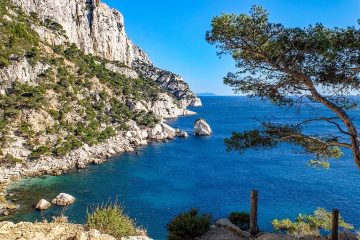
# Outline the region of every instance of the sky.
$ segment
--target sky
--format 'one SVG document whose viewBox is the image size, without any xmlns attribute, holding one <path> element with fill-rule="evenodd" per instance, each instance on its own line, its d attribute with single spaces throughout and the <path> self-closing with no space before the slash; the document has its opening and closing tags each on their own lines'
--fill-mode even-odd
<svg viewBox="0 0 360 240">
<path fill-rule="evenodd" d="M 198 93 L 209 92 L 219 95 L 232 95 L 233 93 L 230 87 L 223 84 L 223 78 L 228 72 L 235 71 L 235 65 L 230 56 L 224 56 L 220 58 L 216 55 L 216 48 L 205 41 L 205 33 L 209 30 L 212 18 L 223 13 L 248 13 L 251 7 L 256 4 L 264 7 L 270 13 L 270 21 L 283 24 L 290 27 L 303 27 L 310 24 L 321 23 L 328 27 L 343 27 L 357 25 L 357 21 L 360 17 L 360 0 L 355 0 L 101 0 L 110 6 L 116 8 L 125 16 L 125 30 L 132 41 L 148 53 L 153 63 L 158 67 L 169 70 L 182 76 L 194 92 Z"/>
</svg>

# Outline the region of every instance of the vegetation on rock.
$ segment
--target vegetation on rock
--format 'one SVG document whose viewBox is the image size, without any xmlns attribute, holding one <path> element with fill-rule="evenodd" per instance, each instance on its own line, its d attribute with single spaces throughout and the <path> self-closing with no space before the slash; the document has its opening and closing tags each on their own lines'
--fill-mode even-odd
<svg viewBox="0 0 360 240">
<path fill-rule="evenodd" d="M 317 237 L 321 236 L 321 230 L 329 232 L 331 230 L 332 220 L 332 216 L 331 212 L 326 211 L 325 209 L 320 208 L 315 210 L 313 215 L 307 215 L 299 214 L 299 215 L 294 222 L 289 219 L 285 219 L 281 220 L 275 219 L 272 223 L 275 230 L 279 232 L 284 232 L 293 235 L 297 237 Z M 340 216 L 339 222 L 339 226 L 344 229 L 353 229 L 353 226 L 347 223 Z"/>
<path fill-rule="evenodd" d="M 31 20 L 22 12 L 18 10 L 16 12 L 16 17 L 12 16 L 9 18 L 16 18 L 16 21 L 7 19 L 6 20 L 5 16 L 10 17 L 6 14 L 8 14 L 8 10 L 11 5 L 8 0 L 1 0 L 0 5 L 0 34 L 1 32 L 0 41 L 0 68 L 10 65 L 10 58 L 15 59 L 19 57 L 24 55 L 29 58 L 35 57 L 38 50 L 39 40 L 38 36 L 35 31 L 31 29 Z"/>
<path fill-rule="evenodd" d="M 229 216 L 228 218 L 231 222 L 232 223 L 237 226 L 242 230 L 248 230 L 250 226 L 250 217 L 249 213 L 245 212 L 232 212 Z"/>
<path fill-rule="evenodd" d="M 152 111 L 144 111 L 134 112 L 129 108 L 128 103 L 143 100 L 147 102 L 157 101 L 158 94 L 164 92 L 153 80 L 143 78 L 131 79 L 123 75 L 108 70 L 105 66 L 110 61 L 90 55 L 86 55 L 73 44 L 66 44 L 52 46 L 42 41 L 31 26 L 38 26 L 45 27 L 60 35 L 64 35 L 64 31 L 61 25 L 50 19 L 39 20 L 36 13 L 31 13 L 27 15 L 18 8 L 11 5 L 7 0 L 2 0 L 0 6 L 0 71 L 5 69 L 12 64 L 18 64 L 20 60 L 30 63 L 32 67 L 40 66 L 41 70 L 37 77 L 29 82 L 24 82 L 21 78 L 14 82 L 3 81 L 0 86 L 5 92 L 0 95 L 0 145 L 6 147 L 13 135 L 24 139 L 26 148 L 32 153 L 27 157 L 33 160 L 47 155 L 62 156 L 86 144 L 91 145 L 103 142 L 116 135 L 118 131 L 127 130 L 127 121 L 134 120 L 139 126 L 152 127 L 160 120 Z M 28 121 L 29 116 L 45 123 L 44 127 L 34 126 L 42 123 Z M 122 63 L 113 63 L 119 65 Z"/>
<path fill-rule="evenodd" d="M 168 232 L 168 240 L 194 240 L 201 236 L 210 229 L 211 217 L 209 214 L 199 215 L 198 210 L 196 209 L 192 209 L 187 212 L 180 214 L 170 221 L 167 226 Z"/>
<path fill-rule="evenodd" d="M 95 208 L 87 212 L 86 221 L 86 225 L 88 229 L 96 229 L 103 233 L 111 235 L 118 239 L 129 236 L 135 236 L 137 233 L 136 225 L 132 219 L 125 215 L 123 207 L 116 202 L 112 203 L 109 203 L 96 206 Z"/>
</svg>

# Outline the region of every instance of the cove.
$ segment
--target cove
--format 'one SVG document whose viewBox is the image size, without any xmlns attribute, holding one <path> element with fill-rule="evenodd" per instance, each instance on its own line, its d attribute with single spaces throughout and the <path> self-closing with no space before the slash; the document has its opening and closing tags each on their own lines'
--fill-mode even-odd
<svg viewBox="0 0 360 240">
<path fill-rule="evenodd" d="M 201 212 L 210 212 L 215 219 L 225 217 L 232 211 L 249 210 L 250 189 L 257 189 L 259 193 L 259 226 L 265 230 L 272 230 L 271 221 L 275 218 L 295 218 L 298 213 L 310 213 L 318 207 L 323 207 L 328 209 L 339 208 L 345 220 L 360 228 L 358 221 L 360 217 L 360 172 L 355 166 L 349 151 L 341 159 L 331 161 L 331 169 L 319 169 L 308 167 L 307 162 L 312 156 L 304 154 L 297 148 L 284 144 L 270 150 L 251 150 L 242 154 L 225 152 L 224 139 L 230 136 L 232 131 L 251 129 L 260 125 L 257 119 L 275 119 L 279 122 L 291 122 L 305 118 L 311 114 L 329 114 L 317 104 L 304 105 L 301 111 L 302 117 L 296 117 L 297 108 L 288 110 L 275 107 L 270 103 L 244 97 L 202 97 L 204 108 L 193 108 L 199 115 L 167 121 L 171 126 L 191 132 L 195 120 L 200 117 L 205 118 L 214 131 L 211 137 L 201 137 L 191 136 L 187 139 L 178 139 L 164 143 L 154 143 L 140 149 L 138 154 L 134 153 L 123 154 L 101 165 L 93 166 L 81 171 L 62 176 L 38 178 L 22 181 L 14 186 L 14 197 L 22 207 L 16 214 L 2 220 L 25 221 L 41 220 L 42 216 L 31 208 L 41 197 L 50 200 L 60 192 L 66 192 L 76 197 L 77 201 L 64 212 L 72 222 L 84 223 L 86 210 L 94 204 L 116 199 L 124 205 L 127 213 L 139 224 L 147 229 L 150 237 L 161 240 L 166 238 L 166 224 L 177 214 L 194 207 L 199 208 Z M 305 131 L 330 131 L 335 129 L 327 124 L 314 124 Z M 53 207 L 44 213 L 47 218 L 60 213 L 62 208 Z M 352 111 L 351 113 L 359 127 L 358 111 Z"/>
</svg>

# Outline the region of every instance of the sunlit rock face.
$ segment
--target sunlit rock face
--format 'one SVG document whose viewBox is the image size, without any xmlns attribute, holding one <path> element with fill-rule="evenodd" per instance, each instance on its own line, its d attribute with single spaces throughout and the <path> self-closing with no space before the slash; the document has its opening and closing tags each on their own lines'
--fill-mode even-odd
<svg viewBox="0 0 360 240">
<path fill-rule="evenodd" d="M 162 87 L 171 93 L 180 100 L 187 106 L 201 106 L 201 101 L 190 89 L 187 83 L 178 75 L 168 71 L 163 70 L 154 66 L 145 52 L 140 48 L 132 43 L 125 31 L 123 15 L 117 10 L 111 8 L 97 0 L 31 0 L 11 0 L 15 5 L 19 6 L 27 13 L 36 13 L 39 19 L 43 21 L 49 19 L 60 24 L 64 30 L 64 34 L 55 34 L 47 28 L 38 26 L 34 27 L 42 39 L 52 45 L 58 45 L 67 42 L 73 43 L 87 54 L 92 54 L 106 59 L 112 61 L 117 61 L 128 66 L 133 68 L 142 76 L 152 79 Z"/>
<path fill-rule="evenodd" d="M 45 29 L 35 29 L 40 33 L 40 36 L 44 36 L 48 42 L 57 43 L 64 41 L 68 41 L 75 44 L 87 54 L 92 54 L 113 61 L 119 61 L 129 66 L 136 59 L 140 59 L 145 62 L 150 63 L 147 54 L 138 47 L 133 44 L 126 34 L 124 26 L 124 19 L 122 14 L 118 11 L 109 7 L 105 4 L 98 1 L 86 0 L 31 0 L 12 0 L 13 3 L 21 7 L 26 13 L 35 12 L 40 20 L 44 20 L 48 18 L 60 24 L 65 31 L 66 37 L 48 34 L 44 34 Z"/>
<path fill-rule="evenodd" d="M 194 129 L 195 135 L 202 136 L 208 136 L 212 134 L 212 130 L 208 123 L 203 119 L 199 119 L 195 121 L 194 125 Z"/>
<path fill-rule="evenodd" d="M 169 71 L 164 70 L 157 67 L 148 62 L 137 59 L 132 63 L 132 67 L 141 75 L 148 78 L 152 79 L 164 89 L 172 93 L 176 98 L 180 99 L 183 104 L 187 106 L 195 106 L 197 107 L 202 105 L 201 101 L 190 89 L 188 84 L 184 81 L 182 77 Z"/>
</svg>

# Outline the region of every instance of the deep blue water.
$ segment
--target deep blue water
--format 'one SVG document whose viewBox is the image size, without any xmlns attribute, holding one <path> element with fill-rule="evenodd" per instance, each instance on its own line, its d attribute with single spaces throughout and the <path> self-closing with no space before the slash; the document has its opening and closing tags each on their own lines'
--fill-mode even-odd
<svg viewBox="0 0 360 240">
<path fill-rule="evenodd" d="M 286 145 L 282 145 L 272 150 L 250 150 L 241 155 L 237 153 L 229 153 L 225 151 L 224 138 L 229 137 L 233 130 L 251 129 L 259 125 L 258 119 L 270 118 L 282 122 L 289 122 L 303 118 L 295 116 L 298 112 L 304 117 L 315 114 L 329 114 L 317 105 L 304 106 L 300 112 L 296 109 L 280 109 L 268 103 L 243 97 L 202 97 L 204 107 L 195 109 L 199 115 L 169 121 L 169 125 L 192 132 L 193 121 L 199 117 L 205 118 L 215 133 L 209 137 L 201 137 L 191 136 L 187 139 L 178 139 L 165 143 L 155 143 L 141 149 L 139 155 L 132 153 L 124 154 L 98 166 L 93 166 L 77 173 L 58 177 L 49 177 L 22 182 L 22 191 L 15 196 L 23 206 L 20 211 L 10 218 L 15 221 L 41 219 L 39 213 L 31 210 L 31 204 L 35 204 L 41 198 L 51 199 L 60 192 L 70 193 L 78 199 L 67 211 L 66 215 L 74 222 L 83 222 L 87 208 L 94 204 L 117 198 L 125 207 L 127 213 L 141 225 L 148 229 L 149 235 L 155 239 L 166 239 L 166 224 L 177 214 L 195 206 L 203 212 L 211 212 L 214 218 L 226 217 L 231 211 L 249 210 L 249 198 L 251 189 L 257 189 L 259 193 L 259 221 L 261 229 L 271 230 L 271 221 L 275 218 L 295 218 L 298 213 L 310 213 L 318 207 L 324 207 L 328 209 L 339 208 L 345 219 L 359 228 L 360 210 L 360 171 L 356 168 L 349 151 L 339 160 L 334 160 L 330 169 L 315 169 L 306 165 L 311 156 L 302 153 L 296 148 Z M 307 132 L 324 131 L 330 133 L 337 131 L 333 126 L 325 124 L 317 124 L 308 128 Z M 45 214 L 49 217 L 58 213 L 61 209 L 53 207 Z M 358 112 L 354 111 L 350 113 L 356 118 Z"/>
</svg>

